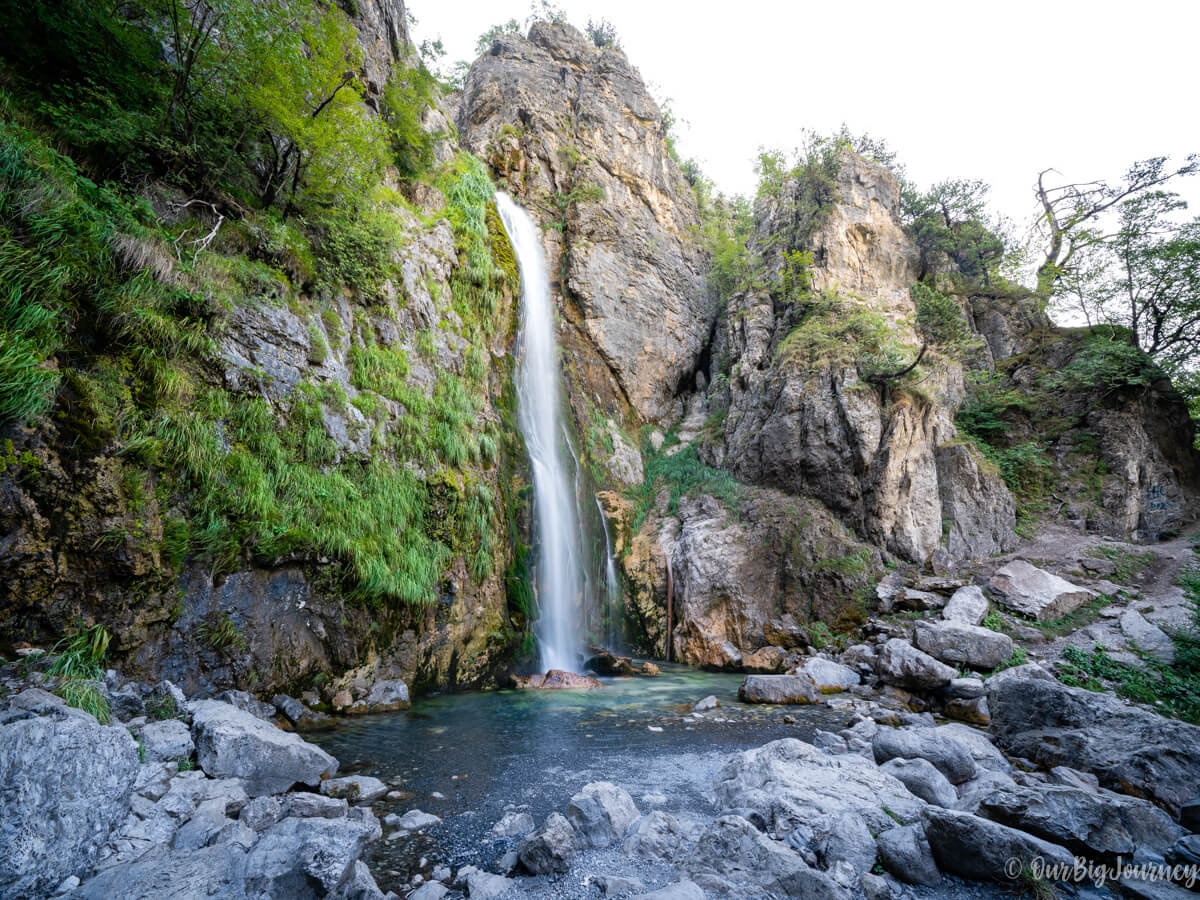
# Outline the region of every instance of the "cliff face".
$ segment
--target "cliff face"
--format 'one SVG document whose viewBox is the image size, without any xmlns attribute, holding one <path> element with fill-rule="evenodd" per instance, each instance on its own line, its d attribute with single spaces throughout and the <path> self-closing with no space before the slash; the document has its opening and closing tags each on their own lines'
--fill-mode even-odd
<svg viewBox="0 0 1200 900">
<path fill-rule="evenodd" d="M 667 148 L 662 114 L 621 50 L 597 48 L 570 25 L 534 24 L 528 38 L 504 34 L 470 69 L 456 116 L 462 143 L 491 166 L 499 182 L 536 216 L 545 230 L 548 259 L 565 326 L 561 341 L 569 351 L 576 393 L 600 403 L 608 416 L 631 410 L 634 420 L 666 421 L 683 411 L 677 395 L 689 390 L 715 314 L 715 304 L 705 284 L 706 263 L 693 234 L 699 223 L 692 192 Z"/>
<path fill-rule="evenodd" d="M 789 353 L 788 339 L 804 314 L 778 290 L 785 253 L 811 248 L 778 244 L 794 214 L 794 181 L 756 211 L 755 243 L 765 265 L 764 288 L 733 296 L 723 319 L 723 344 L 714 356 L 728 366 L 727 380 L 716 370 L 713 401 L 725 408 L 723 434 L 707 452 L 743 480 L 818 498 L 860 534 L 904 559 L 924 563 L 940 548 L 959 558 L 1010 549 L 1013 542 L 1013 501 L 1001 482 L 960 446 L 953 419 L 963 396 L 962 367 L 954 358 L 929 356 L 918 384 L 905 389 L 874 384 L 860 375 L 853 360 L 837 359 L 838 346 L 808 354 Z M 842 158 L 836 184 L 837 199 L 811 240 L 813 289 L 835 291 L 845 301 L 837 316 L 870 315 L 902 351 L 900 359 L 914 360 L 922 342 L 915 329 L 916 309 L 909 290 L 916 277 L 917 251 L 898 223 L 899 186 L 888 171 L 848 152 Z M 943 536 L 943 519 L 952 524 Z"/>
</svg>

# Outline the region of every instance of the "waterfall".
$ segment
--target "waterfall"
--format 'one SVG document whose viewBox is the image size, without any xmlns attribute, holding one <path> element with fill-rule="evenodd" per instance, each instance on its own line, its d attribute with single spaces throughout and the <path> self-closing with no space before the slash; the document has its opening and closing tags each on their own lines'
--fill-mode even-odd
<svg viewBox="0 0 1200 900">
<path fill-rule="evenodd" d="M 605 578 L 606 646 L 610 651 L 617 652 L 620 648 L 620 625 L 623 614 L 621 607 L 621 591 L 607 518 L 604 513 L 598 496 L 595 500 L 604 535 L 605 557 Z"/>
<path fill-rule="evenodd" d="M 539 611 L 535 627 L 540 647 L 542 670 L 555 668 L 574 671 L 581 657 L 581 608 L 584 602 L 583 545 L 575 487 L 564 463 L 565 428 L 560 415 L 559 373 L 554 312 L 541 235 L 533 220 L 504 193 L 496 193 L 497 208 L 515 252 L 521 279 L 520 355 L 517 382 L 518 424 L 530 456 L 534 493 L 534 523 L 537 548 L 534 589 Z"/>
</svg>

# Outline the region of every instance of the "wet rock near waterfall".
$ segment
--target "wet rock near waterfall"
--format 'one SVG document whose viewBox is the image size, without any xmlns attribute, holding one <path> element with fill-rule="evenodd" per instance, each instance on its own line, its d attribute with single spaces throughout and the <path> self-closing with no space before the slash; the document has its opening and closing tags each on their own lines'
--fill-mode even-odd
<svg viewBox="0 0 1200 900">
<path fill-rule="evenodd" d="M 522 836 L 530 833 L 535 829 L 536 823 L 530 814 L 525 812 L 508 812 L 490 829 L 493 835 L 504 837 Z"/>
<path fill-rule="evenodd" d="M 691 712 L 703 712 L 712 710 L 721 707 L 720 701 L 713 695 L 708 695 L 692 705 Z"/>
<path fill-rule="evenodd" d="M 786 705 L 821 703 L 822 696 L 817 687 L 810 678 L 800 675 L 749 675 L 743 680 L 738 693 L 739 699 L 748 703 L 764 703 Z"/>
<path fill-rule="evenodd" d="M 592 677 L 573 673 L 562 670 L 553 669 L 544 674 L 536 674 L 526 677 L 514 676 L 514 681 L 517 687 L 523 689 L 552 690 L 586 690 L 599 689 L 604 687 L 603 683 Z"/>
<path fill-rule="evenodd" d="M 1023 560 L 1017 559 L 1003 566 L 990 578 L 989 587 L 999 602 L 1012 611 L 1039 621 L 1044 621 L 1062 618 L 1090 602 L 1098 596 L 1094 591 L 1073 584 L 1060 577 L 1038 568 Z"/>
<path fill-rule="evenodd" d="M 631 658 L 617 655 L 601 648 L 592 647 L 593 656 L 584 662 L 584 669 L 600 675 L 632 675 L 636 672 Z"/>
<path fill-rule="evenodd" d="M 375 777 L 360 775 L 353 775 L 323 780 L 320 785 L 321 793 L 330 797 L 343 799 L 354 804 L 372 802 L 383 797 L 389 789 L 382 781 Z"/>
<path fill-rule="evenodd" d="M 641 815 L 631 796 L 623 789 L 609 782 L 593 782 L 585 786 L 572 797 L 567 808 L 567 819 L 574 830 L 580 848 L 604 848 L 620 840 L 632 823 Z"/>
</svg>

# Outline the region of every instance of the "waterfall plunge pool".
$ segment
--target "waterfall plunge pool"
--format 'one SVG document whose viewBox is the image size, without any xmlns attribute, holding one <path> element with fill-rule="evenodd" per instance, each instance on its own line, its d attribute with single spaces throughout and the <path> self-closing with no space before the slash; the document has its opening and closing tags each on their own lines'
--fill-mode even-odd
<svg viewBox="0 0 1200 900">
<path fill-rule="evenodd" d="M 604 689 L 589 691 L 502 691 L 436 695 L 418 699 L 409 711 L 348 719 L 335 731 L 306 736 L 340 759 L 339 773 L 378 776 L 405 797 L 373 806 L 379 817 L 418 808 L 443 818 L 442 824 L 389 841 L 396 828 L 384 826 L 384 838 L 371 847 L 367 860 L 382 889 L 399 891 L 418 872 L 427 880 L 438 863 L 457 869 L 468 863 L 490 871 L 514 840 L 491 838 L 490 829 L 508 811 L 528 812 L 539 826 L 551 811 L 565 812 L 570 797 L 588 782 L 608 779 L 629 791 L 643 813 L 657 807 L 682 818 L 713 815 L 706 793 L 713 777 L 730 754 L 788 736 L 809 740 L 816 729 L 837 730 L 849 724 L 849 714 L 820 706 L 771 707 L 742 704 L 736 694 L 744 675 L 706 672 L 662 662 L 658 677 L 603 677 Z M 594 896 L 583 882 L 593 872 L 583 860 L 551 887 L 543 877 L 530 881 L 530 896 Z M 711 693 L 722 707 L 693 717 L 690 705 Z M 661 872 L 638 870 L 648 882 L 669 878 L 669 870 L 660 865 Z M 652 807 L 640 799 L 647 793 L 665 794 L 667 803 Z"/>
</svg>

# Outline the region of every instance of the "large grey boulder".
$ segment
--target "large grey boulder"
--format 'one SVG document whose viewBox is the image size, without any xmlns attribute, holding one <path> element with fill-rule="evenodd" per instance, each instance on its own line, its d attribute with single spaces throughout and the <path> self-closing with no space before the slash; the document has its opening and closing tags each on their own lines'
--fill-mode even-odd
<svg viewBox="0 0 1200 900">
<path fill-rule="evenodd" d="M 252 797 L 280 793 L 297 783 L 315 786 L 326 776 L 336 772 L 337 760 L 320 748 L 253 715 L 228 704 L 215 701 L 196 701 L 190 704 L 197 760 L 204 772 L 214 777 L 236 776 L 244 779 L 246 792 Z"/>
<path fill-rule="evenodd" d="M 895 758 L 927 760 L 953 784 L 965 782 L 976 774 L 977 766 L 969 748 L 954 737 L 929 728 L 901 728 L 881 727 L 872 740 L 872 748 L 875 761 L 881 764 Z"/>
<path fill-rule="evenodd" d="M 469 897 L 473 900 L 496 900 L 509 894 L 518 886 L 516 881 L 497 874 L 486 872 L 471 866 L 472 870 L 468 873 L 465 880 Z"/>
<path fill-rule="evenodd" d="M 902 639 L 893 637 L 877 650 L 875 661 L 876 674 L 887 684 L 911 690 L 930 691 L 942 688 L 949 684 L 958 674 L 954 668 L 941 662 Z"/>
<path fill-rule="evenodd" d="M 811 745 L 795 739 L 782 739 L 733 756 L 718 773 L 712 787 L 721 809 L 751 811 L 781 840 L 803 824 L 818 820 L 828 820 L 847 812 L 858 815 L 872 834 L 895 826 L 894 814 L 906 822 L 918 821 L 925 804 L 911 793 L 899 780 L 880 770 L 874 763 L 856 754 L 830 755 Z"/>
<path fill-rule="evenodd" d="M 622 839 L 626 831 L 640 814 L 631 796 L 623 789 L 609 782 L 594 782 L 586 785 L 570 799 L 567 809 L 567 817 L 577 836 L 581 848 L 604 848 Z"/>
<path fill-rule="evenodd" d="M 987 614 L 989 603 L 981 588 L 976 585 L 967 585 L 956 590 L 942 611 L 942 617 L 944 621 L 970 625 L 980 625 Z"/>
<path fill-rule="evenodd" d="M 354 874 L 354 865 L 367 845 L 381 836 L 379 821 L 367 809 L 354 809 L 345 817 L 332 819 L 288 817 L 267 829 L 250 851 L 245 862 L 246 890 L 251 896 L 296 897 L 312 896 L 314 884 L 325 892 L 333 892 Z"/>
<path fill-rule="evenodd" d="M 123 727 L 101 725 L 88 714 L 72 709 L 52 709 L 48 715 L 23 719 L 0 726 L 0 895 L 7 897 L 43 896 L 70 875 L 90 873 L 111 833 L 126 820 L 139 767 L 137 744 Z"/>
<path fill-rule="evenodd" d="M 299 730 L 326 730 L 336 726 L 336 720 L 326 713 L 315 711 L 298 699 L 285 695 L 275 695 L 272 701 L 273 705 L 283 717 Z"/>
<path fill-rule="evenodd" d="M 835 884 L 828 875 L 810 868 L 798 854 L 782 842 L 773 840 L 745 819 L 736 815 L 723 815 L 715 820 L 701 836 L 693 852 L 682 865 L 685 872 L 709 893 L 737 896 L 791 896 L 848 900 L 850 893 Z"/>
<path fill-rule="evenodd" d="M 532 836 L 521 844 L 518 850 L 518 857 L 523 867 L 531 874 L 548 874 L 568 871 L 576 853 L 578 842 L 570 822 L 559 813 L 551 813 L 542 827 Z"/>
<path fill-rule="evenodd" d="M 917 647 L 939 660 L 949 663 L 965 665 L 975 669 L 992 669 L 1009 660 L 1013 652 L 1013 642 L 1009 636 L 979 626 L 949 622 L 934 622 L 918 621 L 914 631 L 914 641 Z"/>
<path fill-rule="evenodd" d="M 1048 768 L 1063 765 L 1096 775 L 1104 787 L 1149 799 L 1177 816 L 1182 804 L 1194 797 L 1200 780 L 1200 728 L 1124 703 L 1114 696 L 1066 686 L 1053 681 L 1008 679 L 995 683 L 995 678 L 989 680 L 990 731 L 999 746 L 1010 755 L 1030 759 Z"/>
<path fill-rule="evenodd" d="M 929 803 L 951 809 L 958 800 L 958 795 L 951 783 L 933 764 L 924 759 L 908 759 L 896 757 L 888 760 L 880 766 L 880 770 L 896 778 L 904 784 L 911 793 Z"/>
<path fill-rule="evenodd" d="M 809 678 L 821 693 L 829 693 L 844 691 L 860 683 L 861 679 L 857 672 L 848 666 L 820 657 L 809 657 L 792 673 Z"/>
<path fill-rule="evenodd" d="M 925 832 L 935 860 L 941 870 L 970 880 L 1003 882 L 1012 878 L 1037 857 L 1045 864 L 1072 866 L 1075 858 L 1063 847 L 1032 836 L 1016 829 L 963 812 L 947 810 L 931 806 L 926 809 Z"/>
<path fill-rule="evenodd" d="M 1106 792 L 1101 793 L 1062 785 L 1014 786 L 995 792 L 982 801 L 981 809 L 989 818 L 1060 844 L 1082 855 L 1093 857 L 1131 856 L 1140 848 L 1163 856 L 1184 831 L 1165 812 L 1147 801 Z"/>
<path fill-rule="evenodd" d="M 750 703 L 791 704 L 807 704 L 819 702 L 821 698 L 820 691 L 809 677 L 801 675 L 747 675 L 739 689 L 739 700 Z"/>
<path fill-rule="evenodd" d="M 1031 679 L 1059 683 L 1055 676 L 1038 663 L 1027 663 L 1002 670 L 991 675 L 986 679 L 985 686 L 987 690 L 1005 681 Z"/>
<path fill-rule="evenodd" d="M 508 812 L 492 827 L 491 832 L 495 836 L 510 837 L 524 835 L 535 830 L 536 824 L 531 815 L 526 812 Z"/>
<path fill-rule="evenodd" d="M 911 884 L 932 885 L 941 880 L 941 874 L 935 862 L 923 828 L 919 823 L 890 829 L 880 834 L 877 839 L 879 859 L 885 869 L 901 881 Z"/>
<path fill-rule="evenodd" d="M 73 900 L 112 900 L 116 898 L 186 898 L 190 897 L 243 898 L 246 854 L 239 846 L 217 845 L 194 851 L 172 852 L 164 845 L 159 845 L 135 860 L 110 867 L 84 883 L 68 896 Z M 314 895 L 311 891 L 294 895 L 299 900 L 303 900 Z"/>
<path fill-rule="evenodd" d="M 167 761 L 190 758 L 194 750 L 194 745 L 190 729 L 179 719 L 167 719 L 161 721 L 149 722 L 141 729 L 140 740 L 146 761 Z"/>
<path fill-rule="evenodd" d="M 670 884 L 655 891 L 639 894 L 630 900 L 705 900 L 705 892 L 696 884 L 688 879 Z"/>
<path fill-rule="evenodd" d="M 1075 585 L 1057 576 L 1038 568 L 1023 560 L 1014 560 L 1001 568 L 991 577 L 989 584 L 993 593 L 1008 609 L 1039 621 L 1044 621 L 1062 618 L 1097 598 L 1097 594 L 1089 589 Z"/>
<path fill-rule="evenodd" d="M 378 712 L 393 711 L 406 708 L 410 705 L 409 689 L 406 683 L 399 679 L 377 680 L 371 687 L 366 698 L 367 712 Z"/>
</svg>

